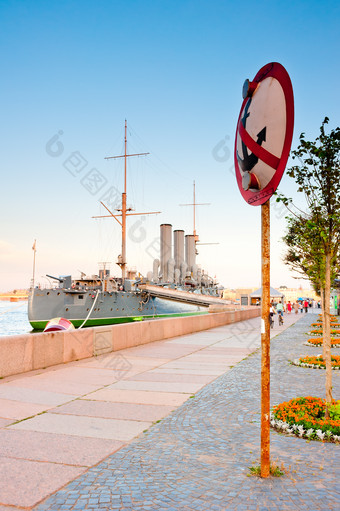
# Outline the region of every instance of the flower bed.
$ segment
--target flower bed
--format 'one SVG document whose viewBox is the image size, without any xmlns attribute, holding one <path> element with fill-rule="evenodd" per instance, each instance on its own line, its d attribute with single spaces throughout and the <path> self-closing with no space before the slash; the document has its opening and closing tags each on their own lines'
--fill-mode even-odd
<svg viewBox="0 0 340 511">
<path fill-rule="evenodd" d="M 338 413 L 331 414 L 331 417 L 337 418 L 324 419 L 325 409 L 325 401 L 320 398 L 308 396 L 309 397 L 299 397 L 275 406 L 270 414 L 270 423 L 273 428 L 279 431 L 292 435 L 296 435 L 302 438 L 312 439 L 324 441 L 340 442 L 340 421 Z M 334 400 L 331 407 L 336 410 L 338 406 Z"/>
<path fill-rule="evenodd" d="M 330 316 L 330 323 L 335 324 L 333 323 L 338 323 L 338 317 L 334 316 Z M 323 318 L 320 314 L 317 321 L 317 323 L 322 323 L 323 319 Z"/>
<path fill-rule="evenodd" d="M 330 325 L 331 329 L 335 329 L 340 327 L 340 324 L 336 322 L 332 322 L 332 320 Z M 322 322 L 318 322 L 316 323 L 312 323 L 311 326 L 316 327 L 322 329 L 323 324 Z"/>
<path fill-rule="evenodd" d="M 316 338 L 312 338 L 308 339 L 306 343 L 303 343 L 308 346 L 318 347 L 323 345 L 323 338 L 321 337 L 314 337 Z M 331 338 L 331 347 L 334 348 L 340 348 L 340 338 Z"/>
<path fill-rule="evenodd" d="M 313 368 L 318 369 L 325 369 L 326 365 L 321 354 L 316 356 L 308 356 L 302 357 L 291 362 L 294 365 Z M 332 370 L 340 370 L 340 356 L 332 355 L 331 358 Z"/>
<path fill-rule="evenodd" d="M 321 335 L 323 334 L 323 330 L 321 329 L 314 329 L 309 332 L 310 335 Z M 330 331 L 331 335 L 340 335 L 340 330 L 336 329 L 331 329 Z"/>
</svg>

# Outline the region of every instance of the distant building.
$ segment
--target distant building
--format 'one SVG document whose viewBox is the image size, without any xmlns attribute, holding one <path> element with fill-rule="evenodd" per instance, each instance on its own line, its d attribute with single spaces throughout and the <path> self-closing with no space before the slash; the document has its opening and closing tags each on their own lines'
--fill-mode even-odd
<svg viewBox="0 0 340 511">
<path fill-rule="evenodd" d="M 318 302 L 320 298 L 313 289 L 293 288 L 289 288 L 285 286 L 281 286 L 277 289 L 271 288 L 271 300 L 276 301 L 283 299 L 284 303 L 291 302 L 292 304 L 302 299 L 309 299 Z M 245 306 L 250 305 L 258 305 L 261 300 L 261 289 L 251 288 L 224 289 L 223 294 L 223 299 Z M 340 287 L 340 280 L 339 282 L 339 289 Z"/>
<path fill-rule="evenodd" d="M 223 294 L 223 299 L 232 301 L 234 303 L 238 303 L 242 305 L 249 305 L 250 303 L 248 299 L 246 304 L 242 302 L 245 302 L 244 297 L 249 297 L 250 293 L 252 293 L 256 288 L 254 287 L 252 288 L 246 288 L 228 289 L 224 289 Z"/>
<path fill-rule="evenodd" d="M 254 291 L 249 295 L 250 301 L 250 305 L 259 305 L 261 300 L 262 294 L 262 287 Z M 277 290 L 271 287 L 270 288 L 270 301 L 276 303 L 280 302 L 284 299 L 284 295 L 281 291 L 281 290 L 277 291 Z"/>
<path fill-rule="evenodd" d="M 320 299 L 320 298 L 314 290 L 309 288 L 310 289 L 296 288 L 287 288 L 286 286 L 282 286 L 277 289 L 284 294 L 284 300 L 286 304 L 289 300 L 292 303 L 294 303 L 301 299 L 308 299 L 315 300 L 317 303 Z"/>
</svg>

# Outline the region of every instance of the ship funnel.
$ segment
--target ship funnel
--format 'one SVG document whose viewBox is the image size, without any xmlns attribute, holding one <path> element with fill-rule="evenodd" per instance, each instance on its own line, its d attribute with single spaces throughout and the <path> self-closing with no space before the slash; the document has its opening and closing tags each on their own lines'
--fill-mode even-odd
<svg viewBox="0 0 340 511">
<path fill-rule="evenodd" d="M 161 224 L 160 229 L 160 268 L 163 282 L 168 282 L 168 262 L 172 257 L 172 224 Z"/>
<path fill-rule="evenodd" d="M 186 235 L 185 238 L 185 260 L 187 264 L 188 268 L 188 271 L 192 271 L 193 267 L 196 263 L 196 253 L 195 240 L 195 236 L 193 235 Z"/>
<path fill-rule="evenodd" d="M 184 231 L 182 230 L 175 230 L 174 233 L 174 253 L 175 265 L 175 269 L 180 269 L 181 265 L 184 260 Z"/>
</svg>

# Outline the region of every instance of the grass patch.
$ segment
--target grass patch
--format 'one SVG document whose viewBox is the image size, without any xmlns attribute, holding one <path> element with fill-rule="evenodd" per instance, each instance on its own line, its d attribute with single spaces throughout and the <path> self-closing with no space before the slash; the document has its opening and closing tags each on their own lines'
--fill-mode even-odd
<svg viewBox="0 0 340 511">
<path fill-rule="evenodd" d="M 273 477 L 279 477 L 283 476 L 288 473 L 288 471 L 284 466 L 283 462 L 281 462 L 280 467 L 276 461 L 270 463 L 270 475 Z M 248 476 L 252 476 L 261 477 L 261 466 L 259 465 L 254 465 L 256 466 L 248 467 L 251 474 L 248 474 Z"/>
</svg>

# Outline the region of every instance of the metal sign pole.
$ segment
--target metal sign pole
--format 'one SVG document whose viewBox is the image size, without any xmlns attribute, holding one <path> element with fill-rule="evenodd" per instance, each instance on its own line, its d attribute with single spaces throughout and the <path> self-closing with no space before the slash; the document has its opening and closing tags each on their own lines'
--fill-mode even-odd
<svg viewBox="0 0 340 511">
<path fill-rule="evenodd" d="M 261 476 L 266 479 L 270 474 L 270 326 L 269 322 L 270 304 L 270 197 L 275 193 L 284 172 L 289 155 L 293 135 L 294 119 L 294 99 L 292 86 L 289 75 L 283 66 L 276 62 L 270 62 L 261 68 L 251 82 L 248 78 L 244 83 L 242 94 L 243 100 L 237 123 L 234 154 L 235 170 L 237 183 L 242 196 L 247 203 L 253 206 L 261 206 L 262 236 L 262 289 L 261 350 L 262 354 L 261 371 Z"/>
<path fill-rule="evenodd" d="M 270 307 L 270 199 L 267 202 L 261 205 L 261 217 L 262 273 L 261 328 L 261 477 L 265 478 L 269 476 L 270 470 L 270 369 L 270 325 L 269 321 Z"/>
</svg>

